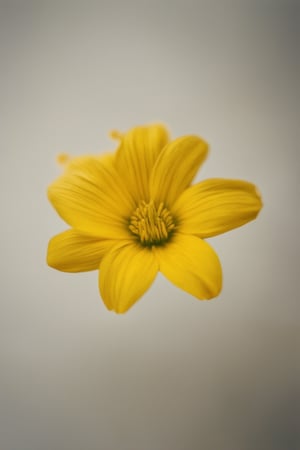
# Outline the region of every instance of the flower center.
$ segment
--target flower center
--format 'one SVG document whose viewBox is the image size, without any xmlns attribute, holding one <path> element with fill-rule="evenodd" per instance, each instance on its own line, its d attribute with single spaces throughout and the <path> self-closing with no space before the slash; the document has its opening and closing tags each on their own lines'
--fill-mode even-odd
<svg viewBox="0 0 300 450">
<path fill-rule="evenodd" d="M 142 201 L 130 218 L 129 227 L 130 231 L 139 238 L 141 244 L 146 246 L 151 245 L 157 245 L 162 244 L 168 240 L 175 227 L 174 221 L 172 215 L 162 202 L 157 209 L 153 201 L 148 202 Z"/>
</svg>

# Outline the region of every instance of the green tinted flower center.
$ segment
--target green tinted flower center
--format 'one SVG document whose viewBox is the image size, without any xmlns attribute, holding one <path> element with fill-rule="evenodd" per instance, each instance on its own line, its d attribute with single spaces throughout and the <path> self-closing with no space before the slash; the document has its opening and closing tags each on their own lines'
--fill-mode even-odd
<svg viewBox="0 0 300 450">
<path fill-rule="evenodd" d="M 157 245 L 162 244 L 168 240 L 175 227 L 174 221 L 172 216 L 168 209 L 161 202 L 157 209 L 153 201 L 148 202 L 142 201 L 130 218 L 129 228 L 132 233 L 137 236 L 142 245 L 148 246 L 149 245 Z"/>
</svg>

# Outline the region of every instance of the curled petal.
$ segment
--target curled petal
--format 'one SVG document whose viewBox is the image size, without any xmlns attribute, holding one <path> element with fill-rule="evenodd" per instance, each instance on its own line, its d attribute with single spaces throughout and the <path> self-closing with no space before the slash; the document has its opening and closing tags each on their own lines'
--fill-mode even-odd
<svg viewBox="0 0 300 450">
<path fill-rule="evenodd" d="M 108 309 L 112 309 L 118 313 L 124 313 L 140 298 L 151 285 L 155 278 L 158 270 L 158 265 L 151 248 L 141 246 L 135 243 L 125 243 L 117 245 L 104 257 L 100 265 L 99 280 L 99 289 L 104 302 Z"/>
<path fill-rule="evenodd" d="M 168 141 L 169 137 L 166 128 L 162 125 L 153 125 L 149 126 L 142 126 L 136 127 L 124 134 L 121 138 L 121 143 L 116 155 L 115 163 L 118 171 L 122 173 L 126 180 L 126 185 L 137 201 L 145 200 L 149 200 L 149 177 L 156 160 L 161 151 Z"/>
<path fill-rule="evenodd" d="M 173 214 L 178 218 L 180 232 L 188 234 L 193 234 L 205 238 L 214 236 L 228 231 L 241 226 L 256 218 L 262 206 L 261 197 L 255 186 L 251 183 L 245 181 L 221 179 L 210 179 L 199 183 L 189 188 L 182 194 L 174 205 L 172 209 Z"/>
<path fill-rule="evenodd" d="M 50 241 L 48 246 L 47 261 L 49 266 L 61 271 L 68 272 L 80 272 L 93 270 L 97 269 L 104 254 L 106 253 L 115 245 L 116 241 L 108 240 L 102 240 L 89 236 L 83 235 L 74 230 L 68 230 L 53 237 Z"/>
<path fill-rule="evenodd" d="M 178 234 L 173 237 L 171 241 L 164 246 L 155 248 L 155 252 L 159 263 L 159 269 L 169 281 L 178 287 L 201 300 L 207 300 L 217 296 L 220 293 L 222 285 L 222 269 L 218 257 L 209 244 L 197 237 Z"/>
<path fill-rule="evenodd" d="M 150 194 L 152 199 L 158 203 L 162 202 L 169 207 L 173 204 L 181 193 L 189 186 L 200 166 L 205 159 L 208 153 L 208 147 L 207 143 L 198 137 L 194 136 L 186 136 L 174 140 L 166 146 L 160 154 L 153 168 L 150 179 Z"/>
<path fill-rule="evenodd" d="M 128 218 L 135 206 L 135 204 L 128 192 L 125 185 L 122 180 L 121 176 L 117 174 L 110 156 L 103 159 L 93 157 L 83 157 L 74 159 L 63 175 L 48 187 L 48 196 L 50 201 L 61 217 L 70 225 L 74 228 L 84 233 L 108 239 L 119 239 L 130 238 L 127 225 Z"/>
</svg>

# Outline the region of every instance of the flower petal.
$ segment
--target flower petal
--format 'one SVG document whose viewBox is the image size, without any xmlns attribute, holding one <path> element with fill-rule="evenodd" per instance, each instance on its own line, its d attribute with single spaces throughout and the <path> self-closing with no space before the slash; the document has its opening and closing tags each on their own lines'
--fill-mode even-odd
<svg viewBox="0 0 300 450">
<path fill-rule="evenodd" d="M 222 269 L 217 255 L 208 243 L 196 237 L 176 234 L 169 243 L 162 247 L 155 247 L 154 250 L 157 256 L 159 264 L 159 270 L 175 285 L 201 300 L 213 298 L 219 294 L 222 286 Z"/>
<path fill-rule="evenodd" d="M 110 160 L 111 164 L 114 160 L 114 154 L 111 152 L 105 152 L 107 153 L 95 154 L 87 154 L 79 156 L 73 156 L 67 153 L 62 153 L 58 154 L 56 159 L 58 164 L 63 167 L 65 171 L 68 170 L 81 170 L 82 164 L 83 164 L 87 161 L 92 158 L 94 159 L 98 159 L 99 161 Z"/>
<path fill-rule="evenodd" d="M 179 224 L 179 229 L 181 233 L 192 234 L 205 238 L 217 235 L 238 227 L 256 218 L 262 206 L 261 198 L 255 186 L 251 183 L 245 181 L 220 179 L 210 179 L 192 186 L 183 193 L 173 207 L 171 212 L 177 217 Z"/>
<path fill-rule="evenodd" d="M 128 218 L 134 209 L 135 204 L 128 192 L 121 178 L 117 173 L 112 162 L 111 158 L 106 157 L 102 159 L 95 157 L 84 157 L 72 162 L 72 166 L 66 170 L 64 174 L 48 187 L 48 197 L 54 207 L 62 218 L 70 225 L 80 231 L 96 236 L 106 238 L 119 239 L 130 238 L 131 235 L 127 226 Z"/>
<path fill-rule="evenodd" d="M 155 279 L 158 269 L 158 265 L 151 248 L 141 246 L 135 243 L 119 244 L 112 249 L 103 259 L 100 265 L 99 284 L 100 292 L 104 302 L 108 309 L 112 309 L 118 313 L 124 313 L 141 297 L 150 286 Z"/>
<path fill-rule="evenodd" d="M 117 170 L 124 174 L 126 178 L 126 185 L 137 201 L 137 203 L 142 200 L 149 201 L 149 179 L 151 171 L 159 154 L 168 141 L 168 133 L 166 129 L 163 125 L 153 125 L 151 126 L 142 126 L 136 127 L 131 130 L 122 137 L 120 146 L 116 155 L 116 164 Z"/>
<path fill-rule="evenodd" d="M 168 144 L 160 154 L 154 166 L 150 179 L 150 191 L 151 199 L 155 200 L 158 204 L 162 202 L 169 207 L 173 204 L 182 191 L 188 187 L 194 177 L 200 165 L 205 159 L 208 153 L 208 144 L 197 136 L 186 136 L 179 138 Z"/>
<path fill-rule="evenodd" d="M 47 261 L 49 266 L 64 272 L 80 272 L 93 270 L 97 269 L 104 254 L 106 253 L 115 245 L 116 241 L 110 240 L 100 240 L 96 238 L 83 235 L 74 230 L 68 230 L 53 237 L 50 241 L 48 246 Z"/>
<path fill-rule="evenodd" d="M 115 157 L 114 153 L 110 152 L 105 152 L 107 153 L 97 154 L 83 155 L 71 157 L 68 158 L 64 164 L 65 170 L 69 170 L 75 172 L 79 172 L 79 174 L 82 170 L 82 167 L 86 164 L 88 165 L 91 159 L 93 160 L 97 160 L 101 163 L 108 165 L 110 164 L 113 165 L 114 163 Z"/>
</svg>

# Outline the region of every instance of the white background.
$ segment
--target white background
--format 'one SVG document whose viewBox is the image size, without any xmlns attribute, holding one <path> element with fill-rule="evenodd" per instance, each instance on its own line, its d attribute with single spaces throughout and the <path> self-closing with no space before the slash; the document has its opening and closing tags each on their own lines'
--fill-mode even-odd
<svg viewBox="0 0 300 450">
<path fill-rule="evenodd" d="M 2 1 L 0 5 L 1 97 L 1 152 L 0 156 L 1 210 L 0 233 L 1 254 L 0 317 L 0 450 L 296 450 L 296 397 L 297 391 L 296 348 L 299 254 L 299 152 L 297 73 L 297 1 L 282 0 L 154 1 L 69 1 Z M 77 155 L 115 149 L 107 134 L 112 128 L 125 130 L 135 125 L 154 121 L 166 122 L 174 137 L 189 133 L 203 136 L 211 144 L 211 155 L 196 179 L 219 176 L 245 179 L 258 184 L 263 196 L 264 208 L 258 220 L 242 228 L 210 240 L 221 258 L 224 274 L 224 288 L 220 297 L 210 302 L 201 302 L 176 288 L 159 275 L 150 291 L 126 315 L 118 316 L 106 310 L 98 294 L 97 273 L 65 274 L 48 268 L 45 262 L 47 243 L 50 237 L 66 228 L 46 199 L 46 187 L 60 173 L 54 158 L 62 150 Z"/>
</svg>

